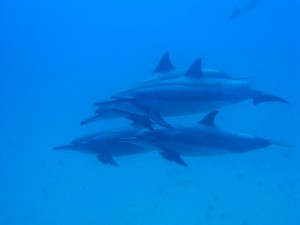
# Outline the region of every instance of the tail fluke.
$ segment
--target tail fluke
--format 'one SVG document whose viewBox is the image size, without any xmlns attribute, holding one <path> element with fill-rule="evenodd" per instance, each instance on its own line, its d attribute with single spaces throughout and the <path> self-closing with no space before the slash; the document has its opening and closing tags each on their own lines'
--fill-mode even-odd
<svg viewBox="0 0 300 225">
<path fill-rule="evenodd" d="M 287 104 L 291 104 L 288 101 L 282 98 L 272 95 L 265 94 L 261 94 L 257 96 L 253 99 L 253 103 L 255 106 L 261 103 L 266 102 L 279 102 Z"/>
<path fill-rule="evenodd" d="M 235 7 L 233 12 L 232 13 L 229 17 L 229 20 L 232 20 L 239 16 L 240 16 L 241 12 L 240 14 L 240 11 L 238 7 Z"/>
</svg>

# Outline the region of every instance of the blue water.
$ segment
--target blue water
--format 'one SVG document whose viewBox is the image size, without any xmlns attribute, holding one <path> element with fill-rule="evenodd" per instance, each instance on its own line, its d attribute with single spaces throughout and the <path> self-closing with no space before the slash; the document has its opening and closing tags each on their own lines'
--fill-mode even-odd
<svg viewBox="0 0 300 225">
<path fill-rule="evenodd" d="M 96 0 L 85 1 L 1 0 L 0 5 L 0 80 L 1 113 L 0 121 L 0 224 L 19 225 L 97 225 L 150 225 L 154 224 L 191 225 L 300 225 L 300 169 L 299 165 L 300 103 L 300 78 L 300 32 L 300 3 L 296 0 L 262 0 L 254 9 L 232 21 L 227 19 L 235 6 L 243 4 L 242 0 L 214 1 L 209 0 L 137 1 Z M 93 101 L 104 100 L 114 93 L 148 78 L 164 51 L 169 51 L 173 63 L 179 68 L 187 68 L 195 58 L 202 57 L 204 66 L 221 70 L 238 77 L 245 76 L 256 77 L 250 81 L 257 88 L 285 98 L 291 102 L 290 106 L 275 103 L 263 104 L 256 107 L 249 101 L 223 108 L 216 121 L 220 126 L 296 145 L 295 149 L 273 146 L 244 154 L 210 157 L 186 158 L 190 165 L 186 168 L 164 160 L 155 152 L 119 158 L 119 168 L 103 165 L 92 155 L 66 151 L 57 152 L 52 149 L 55 145 L 66 143 L 73 138 L 98 130 L 128 125 L 124 120 L 101 121 L 82 128 L 78 123 L 93 112 Z M 204 115 L 197 115 L 183 118 L 175 118 L 173 122 L 197 121 Z"/>
</svg>

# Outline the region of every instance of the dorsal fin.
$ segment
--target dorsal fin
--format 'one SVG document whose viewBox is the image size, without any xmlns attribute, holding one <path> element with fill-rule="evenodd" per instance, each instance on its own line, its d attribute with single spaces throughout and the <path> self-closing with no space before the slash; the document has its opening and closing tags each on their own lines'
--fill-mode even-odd
<svg viewBox="0 0 300 225">
<path fill-rule="evenodd" d="M 203 59 L 199 58 L 195 60 L 189 68 L 185 74 L 185 76 L 196 78 L 201 78 L 203 76 L 202 69 L 202 60 Z"/>
<path fill-rule="evenodd" d="M 174 67 L 171 62 L 169 57 L 169 53 L 167 51 L 162 57 L 157 66 L 153 72 L 152 74 L 160 73 L 165 72 L 167 72 L 173 69 L 174 69 Z"/>
<path fill-rule="evenodd" d="M 214 121 L 216 116 L 218 113 L 218 111 L 213 111 L 209 113 L 198 123 L 208 126 L 213 126 L 215 125 Z"/>
</svg>

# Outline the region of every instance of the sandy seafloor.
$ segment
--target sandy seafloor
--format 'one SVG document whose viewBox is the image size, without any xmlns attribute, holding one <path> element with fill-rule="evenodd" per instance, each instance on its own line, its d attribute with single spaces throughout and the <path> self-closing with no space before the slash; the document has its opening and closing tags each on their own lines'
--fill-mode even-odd
<svg viewBox="0 0 300 225">
<path fill-rule="evenodd" d="M 132 1 L 42 1 L 2 0 L 0 4 L 0 93 L 1 100 L 0 125 L 0 225 L 151 225 L 155 224 L 184 225 L 300 225 L 300 168 L 299 164 L 300 106 L 299 102 L 300 94 L 299 1 L 263 0 L 251 11 L 233 21 L 226 20 L 234 6 L 243 4 L 240 0 L 218 1 L 199 0 L 195 1 Z M 293 144 L 295 148 L 273 146 L 244 154 L 211 157 L 185 158 L 189 165 L 187 169 L 164 160 L 155 152 L 116 159 L 121 166 L 117 168 L 100 164 L 94 156 L 73 152 L 52 150 L 53 146 L 66 143 L 74 138 L 93 131 L 127 126 L 128 122 L 121 119 L 98 122 L 82 128 L 78 123 L 93 112 L 93 101 L 104 100 L 118 91 L 148 78 L 164 51 L 169 51 L 173 62 L 178 67 L 187 68 L 195 58 L 202 57 L 204 66 L 219 69 L 236 76 L 253 76 L 251 83 L 263 91 L 286 98 L 291 102 L 290 106 L 274 103 L 263 104 L 255 107 L 248 101 L 222 109 L 216 121 L 219 126 Z M 168 119 L 174 124 L 196 123 L 203 115 Z"/>
</svg>

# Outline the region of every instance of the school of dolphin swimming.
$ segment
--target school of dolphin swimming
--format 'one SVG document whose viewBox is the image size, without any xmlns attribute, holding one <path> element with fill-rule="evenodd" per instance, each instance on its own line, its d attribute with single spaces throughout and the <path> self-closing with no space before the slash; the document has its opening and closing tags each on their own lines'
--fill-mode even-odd
<svg viewBox="0 0 300 225">
<path fill-rule="evenodd" d="M 273 144 L 288 147 L 289 145 L 258 137 L 221 128 L 215 125 L 215 118 L 220 108 L 247 100 L 252 100 L 254 105 L 266 102 L 277 102 L 289 104 L 285 99 L 269 94 L 264 93 L 251 87 L 247 78 L 235 78 L 223 72 L 212 69 L 202 68 L 202 62 L 201 58 L 195 60 L 186 71 L 180 71 L 170 62 L 169 54 L 165 53 L 149 79 L 135 86 L 112 95 L 109 100 L 93 103 L 96 108 L 94 115 L 82 121 L 82 125 L 96 121 L 123 117 L 131 121 L 131 125 L 122 129 L 95 133 L 74 140 L 68 145 L 53 147 L 57 150 L 65 149 L 87 153 L 94 154 L 100 162 L 114 166 L 119 166 L 114 157 L 137 154 L 149 151 L 157 151 L 165 159 L 183 166 L 188 166 L 182 157 L 187 156 L 198 156 L 242 153 L 266 147 Z M 165 117 L 196 114 L 207 112 L 203 119 L 193 126 L 175 126 L 166 121 Z"/>
</svg>

